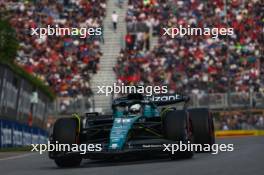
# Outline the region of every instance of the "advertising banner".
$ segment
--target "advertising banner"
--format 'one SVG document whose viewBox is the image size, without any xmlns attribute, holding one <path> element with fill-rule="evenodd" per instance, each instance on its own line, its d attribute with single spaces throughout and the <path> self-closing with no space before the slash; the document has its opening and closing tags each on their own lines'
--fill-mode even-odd
<svg viewBox="0 0 264 175">
<path fill-rule="evenodd" d="M 30 127 L 24 124 L 21 124 L 16 122 L 5 120 L 0 120 L 0 148 L 12 147 L 16 147 L 27 146 L 31 144 L 38 144 L 47 143 L 48 138 L 48 134 L 45 130 L 38 128 L 34 127 Z"/>
</svg>

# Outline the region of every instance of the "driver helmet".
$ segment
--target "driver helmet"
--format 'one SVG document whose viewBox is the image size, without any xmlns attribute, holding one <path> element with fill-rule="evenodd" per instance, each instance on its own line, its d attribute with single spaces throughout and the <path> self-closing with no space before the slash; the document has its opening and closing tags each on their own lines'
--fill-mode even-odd
<svg viewBox="0 0 264 175">
<path fill-rule="evenodd" d="M 140 112 L 141 108 L 141 105 L 139 104 L 133 104 L 135 105 L 131 105 L 129 109 L 129 112 L 133 114 L 135 114 L 139 112 Z"/>
</svg>

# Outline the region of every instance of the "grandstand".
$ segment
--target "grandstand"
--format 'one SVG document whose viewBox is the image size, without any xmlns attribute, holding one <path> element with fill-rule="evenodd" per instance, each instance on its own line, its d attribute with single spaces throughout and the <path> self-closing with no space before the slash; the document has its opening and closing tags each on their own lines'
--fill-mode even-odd
<svg viewBox="0 0 264 175">
<path fill-rule="evenodd" d="M 172 91 L 177 91 L 196 94 L 213 93 L 225 93 L 229 91 L 234 92 L 249 92 L 251 88 L 255 92 L 264 92 L 263 65 L 263 42 L 261 22 L 263 18 L 263 13 L 261 9 L 260 1 L 233 1 L 227 5 L 227 11 L 225 15 L 224 10 L 224 5 L 223 1 L 181 1 L 175 0 L 171 1 L 155 0 L 144 4 L 145 1 L 130 0 L 126 18 L 128 30 L 128 39 L 126 48 L 122 49 L 116 65 L 115 70 L 118 80 L 127 83 L 152 84 L 162 85 L 167 84 Z M 173 39 L 168 38 L 161 35 L 163 26 L 176 26 L 178 25 L 197 27 L 201 26 L 206 27 L 214 26 L 218 28 L 229 26 L 234 28 L 235 34 L 229 37 L 220 36 L 218 39 L 213 39 L 209 36 L 179 36 Z M 158 35 L 158 43 L 152 51 L 148 49 L 148 38 L 143 35 Z M 130 81 L 131 77 L 135 76 L 134 81 Z M 148 30 L 141 26 L 147 26 Z"/>
<path fill-rule="evenodd" d="M 1 11 L 6 11 L 10 20 L 11 25 L 16 29 L 17 37 L 20 42 L 20 48 L 16 58 L 16 62 L 23 67 L 30 73 L 41 79 L 55 91 L 58 96 L 63 97 L 89 96 L 92 94 L 89 82 L 91 76 L 97 72 L 99 62 L 102 55 L 100 48 L 100 37 L 91 36 L 84 39 L 77 36 L 57 36 L 41 38 L 37 36 L 30 36 L 30 28 L 53 26 L 57 25 L 61 27 L 97 27 L 102 26 L 102 22 L 105 15 L 105 0 L 93 1 L 63 1 L 51 1 L 47 0 L 39 1 L 20 1 L 18 2 L 10 0 L 1 4 Z"/>
</svg>

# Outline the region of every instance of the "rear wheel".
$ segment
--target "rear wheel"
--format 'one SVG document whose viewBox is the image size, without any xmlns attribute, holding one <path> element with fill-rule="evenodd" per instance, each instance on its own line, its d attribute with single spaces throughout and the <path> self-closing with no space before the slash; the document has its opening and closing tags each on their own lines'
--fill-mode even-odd
<svg viewBox="0 0 264 175">
<path fill-rule="evenodd" d="M 61 144 L 74 144 L 78 143 L 78 121 L 74 118 L 62 118 L 58 120 L 57 120 L 54 126 L 53 133 L 53 135 L 54 141 L 58 141 L 60 145 Z M 79 166 L 81 162 L 82 158 L 78 155 L 66 155 L 64 156 L 56 157 L 54 160 L 58 167 L 70 167 Z"/>
<path fill-rule="evenodd" d="M 196 109 L 190 109 L 189 112 L 191 119 L 193 127 L 193 131 L 194 139 L 195 144 L 200 144 L 204 147 L 209 144 L 210 146 L 214 144 L 215 143 L 214 126 L 211 112 L 206 108 L 198 108 Z"/>
<path fill-rule="evenodd" d="M 172 111 L 168 111 L 165 115 L 163 123 L 164 127 L 165 135 L 167 139 L 171 140 L 176 141 L 179 143 L 180 141 L 184 144 L 188 144 L 192 143 L 192 130 L 191 125 L 187 112 L 183 110 L 179 111 L 173 110 Z M 192 158 L 195 152 L 186 150 L 187 151 L 178 151 L 175 153 L 173 155 L 171 151 L 170 156 L 172 159 L 185 158 Z"/>
</svg>

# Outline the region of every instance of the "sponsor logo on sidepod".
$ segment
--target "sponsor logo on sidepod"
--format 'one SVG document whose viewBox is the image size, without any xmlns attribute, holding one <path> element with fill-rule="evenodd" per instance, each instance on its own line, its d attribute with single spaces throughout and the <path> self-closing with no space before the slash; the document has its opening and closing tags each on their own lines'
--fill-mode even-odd
<svg viewBox="0 0 264 175">
<path fill-rule="evenodd" d="M 154 96 L 152 97 L 152 101 L 156 102 L 163 101 L 172 101 L 181 99 L 181 95 L 177 94 L 173 95 L 171 95 L 165 96 L 167 95 L 159 96 Z"/>
</svg>

